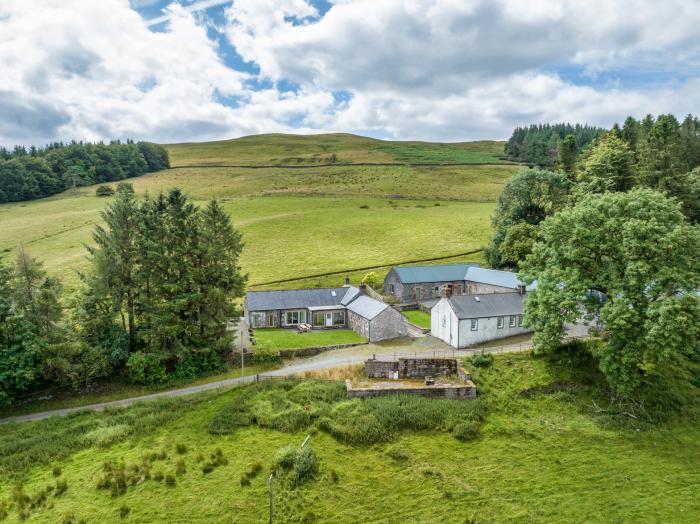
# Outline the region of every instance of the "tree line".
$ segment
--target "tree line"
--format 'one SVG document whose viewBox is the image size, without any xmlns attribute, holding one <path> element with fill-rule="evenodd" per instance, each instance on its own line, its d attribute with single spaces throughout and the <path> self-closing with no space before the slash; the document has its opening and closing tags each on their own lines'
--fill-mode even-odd
<svg viewBox="0 0 700 524">
<path fill-rule="evenodd" d="M 561 140 L 568 136 L 572 137 L 577 152 L 581 151 L 597 137 L 607 130 L 603 128 L 579 124 L 560 123 L 556 124 L 534 124 L 527 127 L 516 127 L 503 149 L 508 159 L 527 163 L 534 166 L 553 167 L 557 159 L 558 147 Z"/>
<path fill-rule="evenodd" d="M 526 300 L 526 323 L 535 329 L 533 341 L 536 351 L 555 352 L 561 343 L 564 323 L 585 319 L 597 327 L 600 339 L 594 351 L 601 369 L 618 395 L 629 395 L 667 364 L 687 358 L 700 359 L 700 151 L 700 121 L 690 114 L 681 123 L 671 114 L 637 120 L 631 118 L 596 137 L 580 151 L 573 134 L 560 139 L 552 169 L 523 169 L 504 185 L 493 220 L 494 234 L 485 254 L 492 265 L 517 268 L 523 281 L 538 283 Z"/>
<path fill-rule="evenodd" d="M 42 148 L 18 146 L 11 150 L 0 147 L 0 203 L 31 200 L 56 194 L 70 187 L 117 181 L 168 168 L 170 164 L 167 150 L 160 145 L 148 142 L 134 142 L 128 139 L 126 142 L 114 141 L 109 144 L 74 142 L 69 144 L 53 143 Z"/>
<path fill-rule="evenodd" d="M 226 325 L 237 314 L 235 300 L 243 295 L 247 277 L 241 273 L 238 262 L 243 246 L 241 236 L 219 204 L 213 200 L 204 208 L 197 207 L 177 189 L 153 198 L 137 199 L 131 190 L 123 186 L 117 190 L 115 198 L 102 213 L 103 225 L 96 226 L 93 233 L 94 245 L 88 248 L 90 267 L 81 277 L 81 288 L 71 297 L 64 296 L 60 280 L 46 274 L 40 263 L 21 248 L 13 266 L 0 265 L 0 404 L 9 403 L 20 394 L 53 385 L 70 385 L 77 387 L 99 377 L 121 374 L 133 383 L 160 384 L 172 379 L 191 379 L 202 373 L 221 368 L 231 348 L 232 336 Z"/>
</svg>

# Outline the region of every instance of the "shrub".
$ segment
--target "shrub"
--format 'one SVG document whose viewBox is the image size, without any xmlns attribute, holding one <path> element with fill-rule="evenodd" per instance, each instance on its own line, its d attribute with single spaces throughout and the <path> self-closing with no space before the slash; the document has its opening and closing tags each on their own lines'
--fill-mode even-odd
<svg viewBox="0 0 700 524">
<path fill-rule="evenodd" d="M 187 452 L 187 448 L 185 444 L 179 443 L 176 446 L 176 452 L 179 454 L 184 454 Z"/>
<path fill-rule="evenodd" d="M 120 192 L 135 193 L 134 189 L 133 184 L 126 182 L 119 182 L 116 187 L 116 190 Z"/>
<path fill-rule="evenodd" d="M 55 465 L 54 467 L 53 465 L 52 472 L 54 477 L 58 477 L 61 476 L 62 472 L 61 467 L 57 465 Z"/>
<path fill-rule="evenodd" d="M 249 486 L 250 484 L 250 479 L 247 473 L 243 473 L 242 475 L 241 473 L 240 483 L 242 487 Z"/>
<path fill-rule="evenodd" d="M 96 196 L 100 197 L 104 197 L 111 196 L 113 195 L 115 191 L 110 187 L 109 186 L 101 185 L 96 190 Z"/>
<path fill-rule="evenodd" d="M 167 377 L 165 368 L 159 356 L 151 353 L 135 352 L 130 355 L 126 365 L 128 377 L 131 382 L 135 384 L 148 385 L 157 385 L 162 384 L 166 381 Z"/>
<path fill-rule="evenodd" d="M 339 477 L 336 471 L 334 470 L 332 470 L 330 474 L 331 480 L 333 483 L 337 483 L 339 481 Z"/>
<path fill-rule="evenodd" d="M 280 355 L 279 350 L 272 348 L 268 348 L 264 347 L 256 346 L 253 352 L 253 362 L 257 364 L 266 364 L 275 363 L 280 360 Z"/>
<path fill-rule="evenodd" d="M 307 445 L 303 448 L 299 449 L 288 447 L 278 451 L 275 462 L 275 468 L 288 474 L 293 485 L 298 485 L 312 478 L 318 472 L 318 465 L 316 456 L 312 447 Z"/>
<path fill-rule="evenodd" d="M 57 497 L 60 496 L 67 490 L 68 486 L 68 484 L 65 478 L 61 478 L 56 481 L 55 490 L 53 495 Z"/>
<path fill-rule="evenodd" d="M 380 281 L 379 277 L 376 272 L 370 272 L 365 274 L 361 281 L 361 283 L 366 285 L 374 289 L 376 289 L 379 285 Z"/>
<path fill-rule="evenodd" d="M 494 357 L 490 354 L 477 354 L 468 359 L 468 362 L 473 366 L 479 368 L 487 368 L 492 367 L 494 361 Z"/>
<path fill-rule="evenodd" d="M 154 480 L 158 481 L 162 481 L 164 478 L 164 474 L 162 470 L 159 470 L 155 472 L 153 476 Z"/>
<path fill-rule="evenodd" d="M 181 459 L 176 462 L 176 474 L 181 475 L 185 473 L 186 473 L 186 465 L 184 460 Z"/>
<path fill-rule="evenodd" d="M 75 524 L 76 521 L 74 513 L 70 512 L 67 512 L 62 515 L 61 524 Z"/>
<path fill-rule="evenodd" d="M 130 512 L 130 508 L 128 506 L 124 505 L 121 505 L 119 509 L 119 517 L 123 519 L 127 517 Z"/>
<path fill-rule="evenodd" d="M 176 485 L 176 479 L 174 475 L 172 474 L 167 474 L 165 477 L 165 482 L 167 486 L 172 487 Z"/>
<path fill-rule="evenodd" d="M 396 461 L 405 461 L 409 459 L 409 454 L 403 447 L 399 446 L 392 446 L 387 449 L 386 454 L 391 458 Z"/>
<path fill-rule="evenodd" d="M 480 429 L 480 425 L 477 421 L 470 420 L 462 422 L 455 425 L 452 433 L 455 438 L 461 441 L 465 441 L 475 439 L 479 434 Z"/>
</svg>

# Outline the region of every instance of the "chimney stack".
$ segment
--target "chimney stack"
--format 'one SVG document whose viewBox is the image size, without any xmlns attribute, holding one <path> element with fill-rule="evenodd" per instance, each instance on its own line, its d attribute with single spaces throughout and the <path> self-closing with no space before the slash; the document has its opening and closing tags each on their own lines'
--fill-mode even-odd
<svg viewBox="0 0 700 524">
<path fill-rule="evenodd" d="M 359 287 L 359 289 L 362 294 L 366 294 L 367 285 L 363 283 L 360 283 L 358 287 Z"/>
<path fill-rule="evenodd" d="M 352 284 L 350 284 L 350 280 L 349 276 L 346 276 L 345 279 L 344 283 L 344 287 L 348 287 Z"/>
</svg>

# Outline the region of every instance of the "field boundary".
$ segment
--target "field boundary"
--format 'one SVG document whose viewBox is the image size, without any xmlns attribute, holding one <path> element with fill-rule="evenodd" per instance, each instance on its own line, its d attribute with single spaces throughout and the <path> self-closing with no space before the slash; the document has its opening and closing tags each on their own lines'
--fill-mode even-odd
<svg viewBox="0 0 700 524">
<path fill-rule="evenodd" d="M 409 264 L 425 262 L 437 261 L 464 256 L 476 254 L 482 252 L 484 248 L 462 253 L 431 258 L 410 260 L 356 268 L 349 268 L 337 271 L 290 278 L 252 284 L 247 287 L 251 288 L 269 285 L 286 283 L 322 277 L 339 275 L 361 271 L 377 269 L 405 264 Z"/>
<path fill-rule="evenodd" d="M 196 164 L 192 165 L 184 165 L 172 166 L 168 169 L 203 168 L 230 168 L 253 169 L 272 169 L 276 168 L 285 169 L 299 169 L 333 167 L 439 167 L 480 166 L 517 166 L 522 164 L 515 162 L 506 161 L 502 162 L 473 162 L 451 163 L 414 163 L 396 162 L 374 163 L 370 162 L 352 163 L 333 163 L 303 164 L 299 165 L 293 164 L 274 164 L 252 165 L 231 164 L 203 165 Z"/>
</svg>

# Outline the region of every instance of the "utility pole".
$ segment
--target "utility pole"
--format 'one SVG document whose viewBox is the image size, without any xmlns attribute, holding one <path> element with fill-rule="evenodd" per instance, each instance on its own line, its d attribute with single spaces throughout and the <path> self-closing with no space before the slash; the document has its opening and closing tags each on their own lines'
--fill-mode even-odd
<svg viewBox="0 0 700 524">
<path fill-rule="evenodd" d="M 243 340 L 244 336 L 243 331 L 242 319 L 239 319 L 238 323 L 239 331 L 241 358 L 241 380 L 244 385 L 245 383 L 244 357 L 244 345 Z"/>
</svg>

